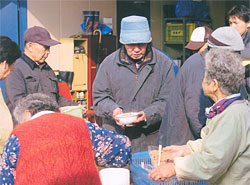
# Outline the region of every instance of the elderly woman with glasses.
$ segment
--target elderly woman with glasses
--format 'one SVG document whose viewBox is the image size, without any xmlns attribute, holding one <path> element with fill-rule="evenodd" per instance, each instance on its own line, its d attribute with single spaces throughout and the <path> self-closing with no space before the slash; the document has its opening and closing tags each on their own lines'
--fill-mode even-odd
<svg viewBox="0 0 250 185">
<path fill-rule="evenodd" d="M 175 145 L 164 148 L 164 152 L 168 152 L 171 160 L 165 165 L 160 166 L 149 172 L 149 178 L 158 181 L 163 181 L 172 176 L 176 175 L 179 180 L 202 180 L 207 181 L 211 184 L 217 184 L 221 185 L 232 184 L 242 185 L 249 184 L 250 180 L 250 164 L 249 160 L 250 156 L 250 105 L 248 101 L 241 98 L 240 91 L 240 85 L 243 81 L 244 77 L 244 68 L 241 64 L 241 59 L 240 55 L 232 51 L 226 49 L 212 48 L 205 56 L 205 74 L 202 85 L 205 95 L 213 99 L 215 103 L 210 107 L 206 109 L 206 113 L 207 120 L 206 125 L 201 132 L 201 139 L 193 141 L 188 141 L 186 145 L 179 146 Z"/>
</svg>

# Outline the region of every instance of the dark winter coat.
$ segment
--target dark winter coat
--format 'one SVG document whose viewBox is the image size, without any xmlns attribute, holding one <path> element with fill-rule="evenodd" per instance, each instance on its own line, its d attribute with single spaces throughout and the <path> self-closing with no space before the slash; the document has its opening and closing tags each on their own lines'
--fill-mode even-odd
<svg viewBox="0 0 250 185">
<path fill-rule="evenodd" d="M 155 145 L 157 141 L 158 132 L 167 101 L 168 101 L 170 91 L 175 77 L 174 70 L 174 65 L 170 58 L 158 50 L 152 47 L 152 51 L 145 57 L 144 62 L 137 71 L 135 66 L 126 61 L 126 56 L 121 48 L 105 58 L 105 59 L 101 64 L 93 85 L 93 95 L 94 109 L 97 115 L 105 118 L 104 120 L 103 127 L 113 130 L 116 130 L 118 133 L 127 135 L 132 142 L 132 152 L 148 150 L 148 145 Z M 122 108 L 124 112 L 135 112 L 144 111 L 146 115 L 146 122 L 137 123 L 135 127 L 126 128 L 123 131 L 115 122 L 112 116 L 114 108 L 115 109 L 119 107 Z"/>
<path fill-rule="evenodd" d="M 163 117 L 160 129 L 159 138 L 159 143 L 165 146 L 176 144 L 176 145 L 180 145 L 185 144 L 188 140 L 192 140 L 200 138 L 200 132 L 206 121 L 205 112 L 205 108 L 212 106 L 212 100 L 208 97 L 204 96 L 204 93 L 202 87 L 202 83 L 204 75 L 203 59 L 203 55 L 208 51 L 206 50 L 201 54 L 197 53 L 188 58 L 180 69 L 171 92 L 170 97 L 167 103 L 165 113 Z"/>
</svg>

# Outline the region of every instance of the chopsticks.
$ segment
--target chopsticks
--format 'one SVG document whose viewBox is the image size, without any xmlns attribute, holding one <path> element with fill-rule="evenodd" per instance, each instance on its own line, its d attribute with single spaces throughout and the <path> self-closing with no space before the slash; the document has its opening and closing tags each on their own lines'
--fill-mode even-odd
<svg viewBox="0 0 250 185">
<path fill-rule="evenodd" d="M 161 156 L 162 149 L 162 145 L 159 145 L 158 154 L 158 166 L 160 166 Z"/>
</svg>

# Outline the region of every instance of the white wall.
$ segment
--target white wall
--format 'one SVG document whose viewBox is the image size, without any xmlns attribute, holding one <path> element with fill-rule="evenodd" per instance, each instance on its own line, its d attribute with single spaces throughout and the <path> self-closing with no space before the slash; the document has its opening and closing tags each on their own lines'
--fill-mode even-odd
<svg viewBox="0 0 250 185">
<path fill-rule="evenodd" d="M 161 1 L 151 1 L 150 4 L 150 24 L 152 36 L 152 42 L 156 48 L 162 49 L 163 33 L 163 2 Z"/>
<path fill-rule="evenodd" d="M 84 17 L 82 12 L 87 10 L 96 11 L 100 11 L 100 16 L 99 20 L 102 24 L 103 17 L 111 17 L 113 20 L 113 34 L 117 35 L 116 34 L 116 17 L 116 0 L 110 0 L 106 1 L 102 0 L 27 0 L 27 16 L 28 28 L 34 26 L 41 26 L 46 28 L 50 33 L 53 39 L 59 40 L 63 37 L 69 37 L 73 35 L 78 34 L 82 31 L 80 24 L 82 24 Z M 47 61 L 51 67 L 55 70 L 68 70 L 63 68 L 63 66 L 60 66 L 59 59 L 59 46 L 52 46 L 50 55 L 47 60 Z"/>
</svg>

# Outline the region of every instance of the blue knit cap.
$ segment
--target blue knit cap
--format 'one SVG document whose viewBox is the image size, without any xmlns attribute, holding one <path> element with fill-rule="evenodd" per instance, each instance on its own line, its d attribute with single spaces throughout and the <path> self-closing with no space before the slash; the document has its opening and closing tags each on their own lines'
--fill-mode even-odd
<svg viewBox="0 0 250 185">
<path fill-rule="evenodd" d="M 120 43 L 125 44 L 131 44 L 150 43 L 152 40 L 151 33 L 150 31 L 148 22 L 146 17 L 138 16 L 129 16 L 124 18 L 123 18 L 121 22 L 121 26 L 120 39 Z"/>
</svg>

